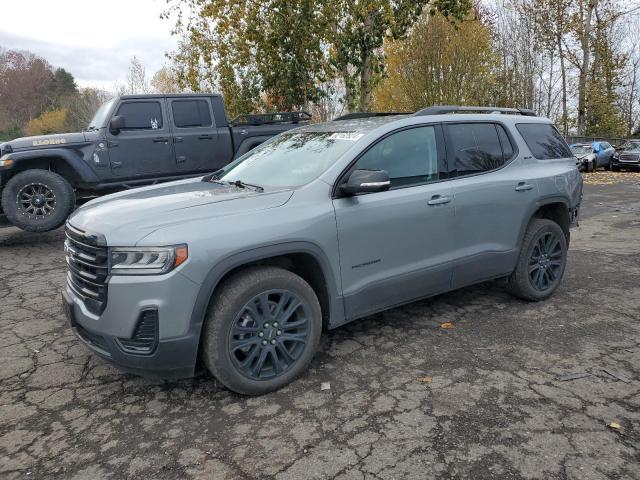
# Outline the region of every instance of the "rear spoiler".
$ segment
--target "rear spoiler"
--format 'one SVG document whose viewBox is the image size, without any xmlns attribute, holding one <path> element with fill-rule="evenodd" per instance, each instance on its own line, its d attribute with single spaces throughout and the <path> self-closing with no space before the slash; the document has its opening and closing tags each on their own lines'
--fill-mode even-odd
<svg viewBox="0 0 640 480">
<path fill-rule="evenodd" d="M 277 112 L 261 114 L 243 114 L 236 117 L 231 121 L 231 126 L 241 126 L 274 124 L 285 123 L 291 123 L 296 124 L 302 122 L 309 122 L 312 117 L 310 113 L 303 111 L 293 111 L 291 112 Z"/>
</svg>

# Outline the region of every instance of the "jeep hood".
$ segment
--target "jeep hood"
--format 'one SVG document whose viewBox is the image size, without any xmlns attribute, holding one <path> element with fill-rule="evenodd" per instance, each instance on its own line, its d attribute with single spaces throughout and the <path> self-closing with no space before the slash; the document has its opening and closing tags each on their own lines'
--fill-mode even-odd
<svg viewBox="0 0 640 480">
<path fill-rule="evenodd" d="M 108 245 L 135 245 L 139 240 L 160 228 L 196 220 L 209 219 L 271 209 L 285 204 L 293 194 L 292 190 L 267 190 L 261 193 L 249 187 L 243 188 L 234 185 L 205 182 L 198 178 L 183 181 L 173 182 L 113 194 L 92 201 L 79 208 L 68 220 L 75 227 L 85 231 L 105 235 Z"/>
<path fill-rule="evenodd" d="M 72 145 L 86 143 L 87 139 L 84 133 L 79 132 L 77 133 L 72 133 L 45 135 L 18 138 L 5 143 L 5 145 L 10 145 L 13 151 L 17 151 L 36 148 L 42 148 L 63 147 L 66 145 Z"/>
</svg>

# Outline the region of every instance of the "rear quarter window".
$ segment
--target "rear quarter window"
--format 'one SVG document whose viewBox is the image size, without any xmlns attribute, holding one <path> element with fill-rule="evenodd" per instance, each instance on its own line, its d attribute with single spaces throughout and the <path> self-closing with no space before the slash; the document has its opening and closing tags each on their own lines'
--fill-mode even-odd
<svg viewBox="0 0 640 480">
<path fill-rule="evenodd" d="M 520 123 L 515 126 L 522 136 L 534 157 L 540 160 L 547 160 L 569 158 L 573 156 L 566 142 L 562 136 L 552 124 L 538 123 Z"/>
</svg>

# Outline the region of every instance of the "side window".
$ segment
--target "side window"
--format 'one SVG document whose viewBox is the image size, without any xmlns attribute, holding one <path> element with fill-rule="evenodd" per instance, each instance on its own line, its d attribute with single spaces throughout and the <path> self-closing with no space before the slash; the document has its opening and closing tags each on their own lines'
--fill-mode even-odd
<svg viewBox="0 0 640 480">
<path fill-rule="evenodd" d="M 522 136 L 534 157 L 540 160 L 570 158 L 573 156 L 563 137 L 552 124 L 542 123 L 520 123 L 515 126 Z"/>
<path fill-rule="evenodd" d="M 453 160 L 453 169 L 457 171 L 458 176 L 470 175 L 496 169 L 504 165 L 505 159 L 496 127 L 493 123 L 471 123 L 467 124 L 451 124 L 447 126 L 448 150 Z"/>
<path fill-rule="evenodd" d="M 206 127 L 210 127 L 212 123 L 208 101 L 201 99 L 190 99 L 188 100 L 175 100 L 171 102 L 174 123 L 176 127 L 181 128 Z"/>
<path fill-rule="evenodd" d="M 150 101 L 138 102 L 134 101 L 124 103 L 119 107 L 116 115 L 125 117 L 125 130 L 160 129 L 163 125 L 162 111 L 160 103 L 156 101 Z"/>
<path fill-rule="evenodd" d="M 502 148 L 504 161 L 506 162 L 512 158 L 514 154 L 514 149 L 508 136 L 503 126 L 496 124 L 496 127 Z"/>
<path fill-rule="evenodd" d="M 380 141 L 368 150 L 357 162 L 355 168 L 365 170 L 384 170 L 389 174 L 392 189 L 421 184 L 438 179 L 438 160 L 435 128 L 430 126 L 406 129 L 392 134 Z"/>
</svg>

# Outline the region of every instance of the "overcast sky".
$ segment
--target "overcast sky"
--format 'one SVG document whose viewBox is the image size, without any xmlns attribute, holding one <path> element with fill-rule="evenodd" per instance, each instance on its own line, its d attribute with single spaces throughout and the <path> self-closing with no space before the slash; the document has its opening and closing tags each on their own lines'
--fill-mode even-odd
<svg viewBox="0 0 640 480">
<path fill-rule="evenodd" d="M 159 18 L 160 13 L 166 8 L 166 0 L 112 0 L 105 2 L 81 0 L 62 0 L 58 1 L 44 0 L 3 0 L 0 9 L 0 47 L 29 50 L 43 57 L 56 67 L 62 67 L 72 73 L 80 86 L 97 86 L 110 89 L 116 81 L 124 81 L 130 59 L 135 55 L 145 65 L 149 77 L 166 62 L 165 52 L 176 49 L 176 39 L 169 34 L 173 23 Z"/>
</svg>

